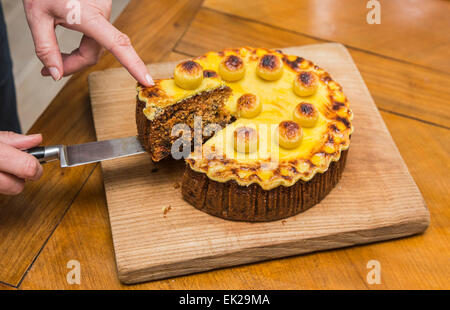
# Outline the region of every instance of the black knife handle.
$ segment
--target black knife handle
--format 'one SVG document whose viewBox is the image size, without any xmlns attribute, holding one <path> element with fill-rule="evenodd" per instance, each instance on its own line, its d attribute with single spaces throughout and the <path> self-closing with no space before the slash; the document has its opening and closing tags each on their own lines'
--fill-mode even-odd
<svg viewBox="0 0 450 310">
<path fill-rule="evenodd" d="M 52 146 L 43 146 L 32 148 L 24 151 L 32 155 L 40 161 L 41 163 L 55 160 L 59 160 L 60 153 L 61 153 L 63 149 L 63 145 L 56 145 Z"/>
<path fill-rule="evenodd" d="M 33 155 L 35 158 L 40 159 L 44 159 L 45 157 L 45 147 L 41 146 L 42 147 L 36 147 L 29 149 L 25 150 L 28 154 Z"/>
</svg>

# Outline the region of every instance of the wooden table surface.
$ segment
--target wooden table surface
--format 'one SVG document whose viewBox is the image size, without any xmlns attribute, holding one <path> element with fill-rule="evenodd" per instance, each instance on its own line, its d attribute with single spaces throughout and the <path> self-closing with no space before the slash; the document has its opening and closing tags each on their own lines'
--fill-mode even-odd
<svg viewBox="0 0 450 310">
<path fill-rule="evenodd" d="M 345 44 L 355 61 L 415 181 L 420 188 L 431 214 L 431 225 L 424 234 L 408 238 L 293 257 L 131 286 L 121 285 L 117 278 L 101 169 L 98 163 L 64 170 L 55 163 L 45 164 L 45 176 L 38 182 L 28 184 L 24 193 L 14 197 L 0 197 L 0 289 L 408 289 L 450 289 L 450 121 L 450 34 L 450 2 L 443 0 L 399 0 L 381 1 L 381 25 L 369 25 L 366 21 L 367 10 L 365 0 L 347 0 L 338 2 L 331 0 L 302 1 L 282 0 L 166 0 L 154 1 L 132 0 L 114 25 L 129 35 L 137 51 L 146 63 L 175 60 L 202 54 L 207 51 L 244 45 L 273 48 L 334 41 Z M 73 76 L 33 126 L 29 133 L 43 132 L 45 144 L 77 144 L 96 140 L 89 100 L 87 76 L 90 72 L 120 65 L 108 52 L 96 66 Z M 81 265 L 81 284 L 68 285 L 66 278 L 69 260 L 78 260 Z M 367 284 L 368 260 L 378 260 L 381 265 L 381 284 Z"/>
</svg>

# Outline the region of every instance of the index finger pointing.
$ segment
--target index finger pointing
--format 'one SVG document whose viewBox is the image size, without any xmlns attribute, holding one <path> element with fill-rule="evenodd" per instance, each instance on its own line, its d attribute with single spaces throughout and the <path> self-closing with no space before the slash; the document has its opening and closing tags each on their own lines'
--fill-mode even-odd
<svg viewBox="0 0 450 310">
<path fill-rule="evenodd" d="M 83 33 L 97 41 L 101 45 L 111 52 L 139 83 L 146 86 L 152 86 L 154 83 L 144 63 L 137 54 L 132 45 L 128 36 L 121 32 L 106 20 L 103 16 L 99 15 L 97 18 L 91 19 L 88 23 L 82 24 L 80 29 Z"/>
</svg>

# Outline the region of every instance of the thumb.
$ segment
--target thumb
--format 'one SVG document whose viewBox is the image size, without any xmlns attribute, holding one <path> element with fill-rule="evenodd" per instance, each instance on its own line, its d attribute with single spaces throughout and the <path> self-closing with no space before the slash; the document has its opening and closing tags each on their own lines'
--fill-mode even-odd
<svg viewBox="0 0 450 310">
<path fill-rule="evenodd" d="M 63 71 L 62 58 L 56 37 L 54 26 L 54 20 L 49 16 L 35 16 L 27 18 L 30 27 L 35 47 L 35 51 L 37 56 L 48 70 L 52 77 L 55 81 L 59 80 L 63 75 Z"/>
</svg>

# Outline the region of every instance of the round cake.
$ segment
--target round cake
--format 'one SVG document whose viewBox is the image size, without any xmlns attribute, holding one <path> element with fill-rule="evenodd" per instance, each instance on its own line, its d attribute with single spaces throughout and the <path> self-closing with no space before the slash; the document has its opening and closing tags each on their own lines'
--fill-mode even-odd
<svg viewBox="0 0 450 310">
<path fill-rule="evenodd" d="M 337 183 L 344 169 L 352 131 L 352 113 L 341 86 L 324 70 L 303 58 L 268 49 L 243 47 L 208 53 L 202 56 L 177 64 L 173 78 L 155 81 L 155 86 L 148 88 L 138 85 L 136 117 L 139 137 L 154 161 L 158 161 L 179 150 L 180 146 L 189 147 L 188 155 L 184 156 L 187 164 L 182 181 L 182 197 L 196 208 L 213 215 L 227 219 L 243 221 L 272 221 L 292 216 L 309 208 L 321 201 Z M 180 124 L 192 129 L 188 135 L 172 129 Z"/>
</svg>

